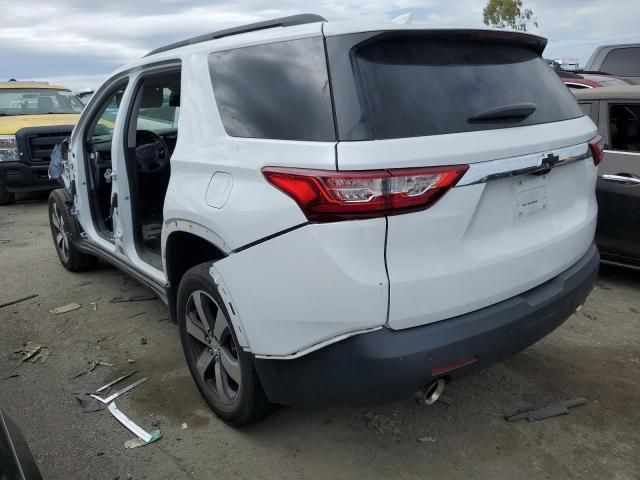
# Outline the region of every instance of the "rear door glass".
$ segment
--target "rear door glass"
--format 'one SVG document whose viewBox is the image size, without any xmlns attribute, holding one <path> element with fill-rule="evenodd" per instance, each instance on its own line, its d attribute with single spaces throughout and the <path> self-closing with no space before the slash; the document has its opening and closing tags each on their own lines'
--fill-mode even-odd
<svg viewBox="0 0 640 480">
<path fill-rule="evenodd" d="M 213 53 L 208 57 L 215 97 L 226 132 L 231 136 L 270 139 L 322 141 L 335 141 L 335 133 L 330 89 L 329 85 L 323 39 L 319 37 L 242 48 Z"/>
<path fill-rule="evenodd" d="M 505 44 L 425 38 L 418 35 L 386 38 L 375 41 L 357 49 L 355 54 L 369 106 L 375 138 L 383 139 L 448 134 L 555 122 L 579 117 L 583 115 L 573 96 L 537 53 L 527 48 Z M 510 105 L 534 103 L 537 109 L 526 118 L 474 122 L 469 119 L 475 114 Z"/>
</svg>

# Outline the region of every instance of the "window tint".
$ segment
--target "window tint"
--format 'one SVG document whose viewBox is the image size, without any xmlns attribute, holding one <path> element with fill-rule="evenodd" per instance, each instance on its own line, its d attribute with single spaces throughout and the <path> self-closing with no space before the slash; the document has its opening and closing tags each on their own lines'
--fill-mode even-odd
<svg viewBox="0 0 640 480">
<path fill-rule="evenodd" d="M 386 37 L 357 49 L 356 56 L 362 77 L 376 138 L 395 138 L 456 133 L 554 122 L 583 116 L 575 99 L 558 77 L 534 51 L 518 46 L 462 40 L 432 39 L 414 34 Z M 522 103 L 534 103 L 536 110 L 527 117 L 478 121 L 469 120 L 475 114 Z"/>
<path fill-rule="evenodd" d="M 228 51 L 212 53 L 209 58 L 210 68 L 216 100 L 226 132 L 231 136 L 276 139 L 329 141 L 335 139 L 332 106 L 322 38 L 312 38 L 243 48 Z"/>
<path fill-rule="evenodd" d="M 602 65 L 601 70 L 614 75 L 625 76 L 640 76 L 640 47 L 633 48 L 621 48 L 615 49 L 608 53 Z"/>
<path fill-rule="evenodd" d="M 611 149 L 616 150 L 635 152 L 640 152 L 640 104 L 631 104 L 627 105 L 615 105 L 610 107 L 610 123 L 609 128 Z"/>
</svg>

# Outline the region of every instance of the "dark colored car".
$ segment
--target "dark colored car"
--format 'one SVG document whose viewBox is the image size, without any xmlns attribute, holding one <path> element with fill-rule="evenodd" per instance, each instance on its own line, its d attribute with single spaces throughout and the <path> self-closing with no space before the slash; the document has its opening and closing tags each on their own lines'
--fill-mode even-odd
<svg viewBox="0 0 640 480">
<path fill-rule="evenodd" d="M 1 408 L 0 411 L 0 480 L 41 480 L 42 478 L 37 466 L 22 434 L 17 426 L 7 415 Z"/>
<path fill-rule="evenodd" d="M 596 48 L 586 65 L 585 70 L 595 70 L 605 72 L 609 74 L 617 76 L 634 84 L 640 84 L 640 43 L 630 44 L 606 45 Z"/>
<path fill-rule="evenodd" d="M 582 109 L 597 124 L 599 133 L 604 137 L 604 159 L 598 167 L 597 194 L 599 210 L 596 239 L 603 261 L 640 269 L 640 85 L 632 85 L 624 87 L 610 87 L 580 90 L 574 92 Z"/>
</svg>

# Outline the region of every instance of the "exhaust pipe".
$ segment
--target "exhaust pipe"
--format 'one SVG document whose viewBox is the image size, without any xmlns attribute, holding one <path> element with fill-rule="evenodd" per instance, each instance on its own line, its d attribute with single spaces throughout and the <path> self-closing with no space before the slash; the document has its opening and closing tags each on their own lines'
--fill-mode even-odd
<svg viewBox="0 0 640 480">
<path fill-rule="evenodd" d="M 418 404 L 428 406 L 434 404 L 441 396 L 446 386 L 446 381 L 441 378 L 426 386 L 422 389 L 418 390 L 415 395 L 415 398 Z"/>
</svg>

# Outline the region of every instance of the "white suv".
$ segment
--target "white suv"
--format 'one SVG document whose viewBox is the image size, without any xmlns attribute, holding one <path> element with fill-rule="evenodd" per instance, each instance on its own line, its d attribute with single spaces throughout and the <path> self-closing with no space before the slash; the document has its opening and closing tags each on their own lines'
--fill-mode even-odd
<svg viewBox="0 0 640 480">
<path fill-rule="evenodd" d="M 572 95 L 541 58 L 546 39 L 524 33 L 478 30 L 434 30 L 408 25 L 330 22 L 314 15 L 300 15 L 205 35 L 162 48 L 119 70 L 94 94 L 72 135 L 69 151 L 61 156 L 65 188 L 51 193 L 50 205 L 51 228 L 61 262 L 70 271 L 84 270 L 102 257 L 152 288 L 168 305 L 179 326 L 185 356 L 198 388 L 213 410 L 226 422 L 239 424 L 257 417 L 270 404 L 372 403 L 407 395 L 435 381 L 447 381 L 516 353 L 554 330 L 584 301 L 594 285 L 600 259 L 593 243 L 597 212 L 594 190 L 602 146 L 593 122 L 583 114 Z"/>
</svg>

